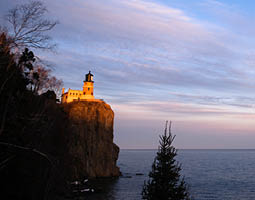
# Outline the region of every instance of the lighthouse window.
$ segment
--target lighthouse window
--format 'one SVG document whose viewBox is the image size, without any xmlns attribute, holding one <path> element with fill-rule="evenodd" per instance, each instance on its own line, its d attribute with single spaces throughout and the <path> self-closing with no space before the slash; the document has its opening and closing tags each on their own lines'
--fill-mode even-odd
<svg viewBox="0 0 255 200">
<path fill-rule="evenodd" d="M 87 89 L 90 90 L 90 88 Z"/>
<path fill-rule="evenodd" d="M 87 92 L 83 92 L 84 96 L 86 93 Z"/>
<path fill-rule="evenodd" d="M 90 94 L 93 95 L 93 92 Z"/>
</svg>

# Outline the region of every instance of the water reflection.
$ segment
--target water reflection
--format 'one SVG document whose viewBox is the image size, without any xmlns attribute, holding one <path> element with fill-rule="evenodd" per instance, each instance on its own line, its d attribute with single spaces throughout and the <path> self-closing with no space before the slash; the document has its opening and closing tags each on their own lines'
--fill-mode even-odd
<svg viewBox="0 0 255 200">
<path fill-rule="evenodd" d="M 96 191 L 95 193 L 89 194 L 86 198 L 86 199 L 91 200 L 118 200 L 114 197 L 116 197 L 116 185 L 118 185 L 119 179 L 120 178 L 97 178 L 99 179 L 90 180 L 90 183 L 91 187 L 95 189 Z"/>
</svg>

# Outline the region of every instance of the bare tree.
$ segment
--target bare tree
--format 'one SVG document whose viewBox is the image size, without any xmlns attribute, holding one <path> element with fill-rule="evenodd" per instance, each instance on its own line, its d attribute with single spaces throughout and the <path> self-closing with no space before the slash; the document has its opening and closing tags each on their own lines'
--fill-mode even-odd
<svg viewBox="0 0 255 200">
<path fill-rule="evenodd" d="M 47 9 L 41 1 L 31 1 L 25 4 L 18 5 L 14 8 L 10 10 L 6 16 L 8 22 L 10 26 L 10 35 L 12 39 L 12 47 L 15 47 L 19 49 L 26 47 L 30 48 L 49 49 L 53 49 L 56 45 L 51 43 L 51 37 L 45 33 L 54 28 L 58 22 L 49 20 L 44 17 L 47 12 Z"/>
<path fill-rule="evenodd" d="M 51 90 L 55 92 L 58 96 L 60 95 L 60 91 L 63 85 L 63 81 L 58 79 L 54 76 L 51 75 L 51 70 L 46 68 L 41 65 L 38 64 L 34 67 L 33 74 L 37 74 L 38 78 L 37 79 L 33 79 L 33 91 L 39 94 L 45 93 L 47 90 Z"/>
</svg>

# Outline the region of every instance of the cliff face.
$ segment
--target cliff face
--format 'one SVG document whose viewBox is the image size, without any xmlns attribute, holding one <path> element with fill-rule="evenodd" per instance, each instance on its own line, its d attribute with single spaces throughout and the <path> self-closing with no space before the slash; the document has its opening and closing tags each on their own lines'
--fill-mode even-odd
<svg viewBox="0 0 255 200">
<path fill-rule="evenodd" d="M 81 180 L 85 178 L 119 176 L 120 172 L 116 164 L 118 157 L 119 150 L 118 146 L 113 143 L 113 132 L 114 114 L 110 106 L 103 102 L 75 102 L 61 105 L 56 104 L 54 100 L 48 100 L 43 97 L 36 96 L 29 98 L 25 108 L 29 110 L 29 104 L 33 105 L 30 112 L 32 117 L 28 118 L 25 114 L 26 119 L 20 119 L 24 126 L 24 131 L 17 131 L 4 137 L 0 137 L 0 141 L 18 145 L 0 145 L 0 161 L 8 163 L 0 171 L 0 183 L 4 184 L 3 193 L 1 196 L 9 196 L 18 199 L 22 196 L 26 199 L 44 199 L 44 192 L 48 190 L 47 196 L 53 196 L 48 199 L 57 199 L 54 195 L 69 194 L 70 185 L 65 183 L 76 180 Z M 17 179 L 21 180 L 14 184 L 13 180 Z M 27 176 L 29 171 L 30 176 Z"/>
<path fill-rule="evenodd" d="M 119 168 L 115 165 L 118 158 L 119 148 L 116 144 L 113 143 L 113 133 L 114 113 L 109 105 L 104 102 L 87 102 L 75 102 L 63 105 L 64 112 L 67 114 L 68 122 L 67 130 L 65 132 L 66 149 L 63 151 L 66 153 L 65 160 L 65 166 L 71 179 L 77 179 L 85 177 L 102 177 L 119 176 L 120 174 Z"/>
</svg>

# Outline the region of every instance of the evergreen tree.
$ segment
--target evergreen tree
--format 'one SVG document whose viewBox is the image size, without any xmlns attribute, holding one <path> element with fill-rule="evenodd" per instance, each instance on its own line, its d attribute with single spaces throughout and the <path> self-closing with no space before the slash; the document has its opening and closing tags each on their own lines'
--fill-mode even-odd
<svg viewBox="0 0 255 200">
<path fill-rule="evenodd" d="M 177 151 L 172 144 L 175 137 L 171 132 L 171 121 L 168 128 L 168 122 L 166 122 L 166 126 L 163 135 L 160 135 L 160 142 L 159 140 L 160 145 L 157 154 L 153 163 L 151 172 L 149 174 L 149 178 L 148 182 L 144 184 L 142 194 L 143 199 L 150 200 L 190 200 L 190 196 L 187 189 L 187 186 L 183 178 L 180 177 L 181 166 L 175 159 L 176 154 L 177 156 Z"/>
</svg>

